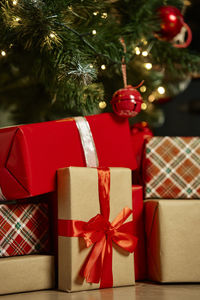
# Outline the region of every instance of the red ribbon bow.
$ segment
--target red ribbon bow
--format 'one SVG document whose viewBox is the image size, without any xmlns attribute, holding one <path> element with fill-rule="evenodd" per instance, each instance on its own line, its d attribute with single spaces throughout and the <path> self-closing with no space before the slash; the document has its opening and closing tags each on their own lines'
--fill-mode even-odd
<svg viewBox="0 0 200 300">
<path fill-rule="evenodd" d="M 87 222 L 76 220 L 58 220 L 58 233 L 60 236 L 77 237 L 83 237 L 87 247 L 93 246 L 91 251 L 85 261 L 80 274 L 85 277 L 86 281 L 90 283 L 100 283 L 100 288 L 113 287 L 112 260 L 112 242 L 113 242 L 123 249 L 131 253 L 134 251 L 137 243 L 137 238 L 133 236 L 133 220 L 124 224 L 127 218 L 132 214 L 132 210 L 127 207 L 123 208 L 121 212 L 117 216 L 112 223 L 109 222 L 110 208 L 110 170 L 107 168 L 98 168 L 99 196 L 101 214 L 98 214 Z"/>
</svg>

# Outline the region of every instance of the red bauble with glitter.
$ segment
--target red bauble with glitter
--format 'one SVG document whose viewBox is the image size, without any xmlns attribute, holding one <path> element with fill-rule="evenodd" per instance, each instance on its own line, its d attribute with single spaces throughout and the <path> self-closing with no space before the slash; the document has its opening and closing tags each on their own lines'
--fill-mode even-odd
<svg viewBox="0 0 200 300">
<path fill-rule="evenodd" d="M 114 93 L 111 102 L 113 109 L 116 114 L 121 117 L 133 117 L 137 115 L 140 111 L 141 110 L 142 98 L 140 93 L 133 86 L 129 85 L 124 88 L 120 89 Z"/>
<path fill-rule="evenodd" d="M 183 16 L 180 11 L 180 10 L 173 6 L 161 6 L 158 10 L 159 15 L 162 21 L 161 24 L 161 30 L 159 33 L 160 37 L 167 40 L 172 40 L 181 30 L 183 26 L 184 22 Z"/>
</svg>

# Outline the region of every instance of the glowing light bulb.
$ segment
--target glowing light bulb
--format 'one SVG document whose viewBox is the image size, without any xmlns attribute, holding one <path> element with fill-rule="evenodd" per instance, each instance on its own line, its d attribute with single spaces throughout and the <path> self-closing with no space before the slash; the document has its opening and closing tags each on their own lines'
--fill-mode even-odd
<svg viewBox="0 0 200 300">
<path fill-rule="evenodd" d="M 50 37 L 53 38 L 55 38 L 55 34 L 52 32 L 51 34 L 50 32 Z"/>
<path fill-rule="evenodd" d="M 2 49 L 1 54 L 2 56 L 6 56 L 6 52 L 3 50 Z"/>
<path fill-rule="evenodd" d="M 186 6 L 190 6 L 191 4 L 192 3 L 188 0 L 184 0 L 184 5 Z"/>
<path fill-rule="evenodd" d="M 13 5 L 17 5 L 19 3 L 17 2 L 19 1 L 15 0 L 13 1 Z"/>
<path fill-rule="evenodd" d="M 146 41 L 148 40 L 142 39 L 143 44 L 146 45 L 147 45 L 148 42 Z"/>
<path fill-rule="evenodd" d="M 105 101 L 101 101 L 100 103 L 99 101 L 99 108 L 102 109 L 106 108 L 107 104 Z"/>
<path fill-rule="evenodd" d="M 89 66 L 92 70 L 93 66 L 91 63 Z"/>
<path fill-rule="evenodd" d="M 148 101 L 151 102 L 155 101 L 155 99 L 154 95 L 151 94 L 148 98 Z"/>
<path fill-rule="evenodd" d="M 150 63 L 145 63 L 144 65 L 147 70 L 153 69 L 152 68 L 152 64 Z"/>
<path fill-rule="evenodd" d="M 158 90 L 157 88 L 159 94 L 163 95 L 165 92 L 165 88 L 161 86 L 159 88 L 158 86 Z"/>
<path fill-rule="evenodd" d="M 92 34 L 95 35 L 97 34 L 95 33 L 97 33 L 95 29 L 93 31 L 92 29 Z"/>
<path fill-rule="evenodd" d="M 106 19 L 107 17 L 107 13 L 105 11 L 103 14 L 102 12 L 101 18 Z"/>
<path fill-rule="evenodd" d="M 145 93 L 147 89 L 145 85 L 144 85 L 140 87 L 140 91 L 144 93 L 144 91 Z"/>
<path fill-rule="evenodd" d="M 21 19 L 18 17 L 16 17 L 15 20 L 17 22 L 19 22 Z"/>
<path fill-rule="evenodd" d="M 103 65 L 101 65 L 101 69 L 104 70 L 106 69 L 106 67 L 103 63 Z"/>
<path fill-rule="evenodd" d="M 140 55 L 141 52 L 140 51 L 139 47 L 136 47 L 135 50 L 136 55 Z"/>
<path fill-rule="evenodd" d="M 92 13 L 94 14 L 92 15 L 97 16 L 99 12 L 97 11 Z"/>
<path fill-rule="evenodd" d="M 141 108 L 142 110 L 146 110 L 147 108 L 147 104 L 146 103 L 142 103 Z"/>
<path fill-rule="evenodd" d="M 147 51 L 143 51 L 142 54 L 144 57 L 148 56 L 148 52 Z"/>
<path fill-rule="evenodd" d="M 148 125 L 146 121 L 142 121 L 141 123 L 142 127 L 146 127 Z"/>
</svg>

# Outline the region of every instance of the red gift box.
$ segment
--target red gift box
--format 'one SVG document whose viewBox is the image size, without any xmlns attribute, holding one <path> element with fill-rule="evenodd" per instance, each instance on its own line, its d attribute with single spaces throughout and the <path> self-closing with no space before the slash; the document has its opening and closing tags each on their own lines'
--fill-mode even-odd
<svg viewBox="0 0 200 300">
<path fill-rule="evenodd" d="M 138 237 L 138 241 L 134 254 L 135 276 L 135 280 L 142 280 L 146 279 L 147 273 L 146 275 L 147 267 L 146 268 L 147 261 L 146 263 L 145 240 L 144 219 L 144 213 L 143 208 L 144 210 L 143 199 L 143 190 L 142 186 L 137 185 L 133 185 L 132 188 L 132 199 L 133 217 L 134 235 Z"/>
<path fill-rule="evenodd" d="M 153 133 L 146 122 L 142 122 L 134 124 L 131 130 L 132 140 L 134 155 L 135 160 L 136 158 L 137 164 L 137 169 L 134 171 L 133 176 L 133 184 L 138 184 L 143 185 L 142 167 L 144 154 L 145 144 L 146 140 L 147 140 L 153 136 Z"/>
<path fill-rule="evenodd" d="M 38 203 L 36 204 L 11 204 L 7 205 L 3 204 L 0 205 L 0 257 L 22 255 L 38 253 L 48 253 L 50 250 L 49 218 L 48 204 L 44 203 Z"/>
<path fill-rule="evenodd" d="M 0 155 L 1 159 L 0 164 L 0 186 L 6 199 L 17 199 L 29 197 L 55 191 L 56 187 L 55 173 L 57 169 L 69 166 L 85 166 L 86 164 L 79 134 L 75 121 L 72 119 L 66 119 L 62 120 L 41 123 L 0 129 Z M 136 169 L 136 163 L 131 142 L 131 137 L 128 120 L 122 120 L 111 114 L 103 114 L 85 117 L 90 126 L 97 152 L 100 167 L 108 166 L 111 167 L 126 167 L 132 169 Z"/>
</svg>

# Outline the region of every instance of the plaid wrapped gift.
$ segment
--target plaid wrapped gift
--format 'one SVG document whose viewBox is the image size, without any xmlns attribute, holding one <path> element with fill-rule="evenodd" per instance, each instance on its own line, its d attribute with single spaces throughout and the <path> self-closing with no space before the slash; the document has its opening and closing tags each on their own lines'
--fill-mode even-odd
<svg viewBox="0 0 200 300">
<path fill-rule="evenodd" d="M 45 203 L 38 203 L 34 204 L 24 204 L 0 205 L 0 257 L 21 255 L 37 253 L 47 253 L 50 249 L 49 226 L 49 216 L 48 205 Z"/>
<path fill-rule="evenodd" d="M 191 199 L 200 199 L 200 137 L 152 137 L 146 145 L 146 154 L 144 166 L 144 178 L 146 186 L 145 190 L 146 192 L 145 198 L 159 198 L 178 199 L 182 198 Z"/>
</svg>

